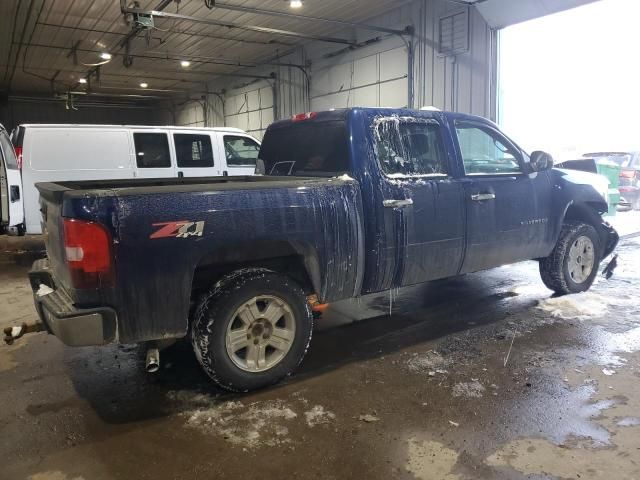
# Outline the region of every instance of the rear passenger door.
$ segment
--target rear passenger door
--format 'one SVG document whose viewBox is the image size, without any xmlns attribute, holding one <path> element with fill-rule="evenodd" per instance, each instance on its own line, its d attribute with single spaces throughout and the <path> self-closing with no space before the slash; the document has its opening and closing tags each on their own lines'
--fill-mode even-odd
<svg viewBox="0 0 640 480">
<path fill-rule="evenodd" d="M 175 154 L 177 175 L 179 177 L 198 177 L 217 176 L 222 175 L 220 161 L 220 157 L 214 160 L 214 145 L 212 142 L 213 135 L 207 132 L 187 131 L 177 131 L 175 130 L 171 132 Z"/>
<path fill-rule="evenodd" d="M 141 178 L 164 178 L 177 176 L 172 158 L 169 140 L 169 132 L 155 129 L 143 130 L 145 129 L 137 129 L 132 131 L 131 143 L 133 144 L 135 159 L 135 176 Z"/>
<path fill-rule="evenodd" d="M 260 148 L 260 144 L 254 139 L 246 135 L 238 134 L 222 134 L 222 155 L 226 162 L 228 175 L 253 175 L 255 172 L 255 167 Z"/>
<path fill-rule="evenodd" d="M 393 271 L 393 277 L 387 287 L 399 287 L 456 275 L 461 265 L 464 245 L 464 207 L 461 183 L 454 179 L 445 143 L 446 135 L 443 125 L 435 118 L 392 118 L 379 118 L 374 124 L 377 155 L 382 175 L 383 202 L 386 243 L 386 255 L 383 263 Z"/>
</svg>

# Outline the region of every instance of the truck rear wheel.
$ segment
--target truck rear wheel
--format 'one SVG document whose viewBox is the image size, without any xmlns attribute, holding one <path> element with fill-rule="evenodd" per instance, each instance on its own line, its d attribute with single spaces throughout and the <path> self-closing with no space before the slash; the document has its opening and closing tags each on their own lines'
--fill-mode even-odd
<svg viewBox="0 0 640 480">
<path fill-rule="evenodd" d="M 558 241 L 551 254 L 539 262 L 540 273 L 544 284 L 550 289 L 559 294 L 579 293 L 588 290 L 592 285 L 599 268 L 601 247 L 597 232 L 592 226 L 581 222 L 567 222 L 563 227 Z"/>
<path fill-rule="evenodd" d="M 276 383 L 291 373 L 302 361 L 311 339 L 313 322 L 311 310 L 302 288 L 289 278 L 265 269 L 247 269 L 237 271 L 220 280 L 201 300 L 193 315 L 191 334 L 192 342 L 197 358 L 205 371 L 219 386 L 232 391 L 249 391 Z"/>
</svg>

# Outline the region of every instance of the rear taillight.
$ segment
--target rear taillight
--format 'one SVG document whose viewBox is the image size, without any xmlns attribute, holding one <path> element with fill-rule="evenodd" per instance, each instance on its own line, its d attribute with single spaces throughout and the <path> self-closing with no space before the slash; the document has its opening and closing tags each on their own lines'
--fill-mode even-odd
<svg viewBox="0 0 640 480">
<path fill-rule="evenodd" d="M 113 286 L 115 276 L 112 261 L 111 236 L 105 227 L 98 223 L 74 219 L 64 218 L 64 235 L 65 257 L 70 272 L 73 288 L 83 289 Z"/>
<path fill-rule="evenodd" d="M 15 152 L 16 156 L 18 169 L 22 170 L 23 156 L 23 148 L 21 147 L 14 147 Z"/>
<path fill-rule="evenodd" d="M 633 170 L 621 170 L 619 176 L 623 178 L 634 178 L 636 172 Z"/>
</svg>

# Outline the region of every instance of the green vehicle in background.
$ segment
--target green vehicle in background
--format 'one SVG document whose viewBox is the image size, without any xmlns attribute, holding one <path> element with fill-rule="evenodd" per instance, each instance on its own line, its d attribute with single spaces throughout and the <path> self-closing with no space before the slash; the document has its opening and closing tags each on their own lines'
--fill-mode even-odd
<svg viewBox="0 0 640 480">
<path fill-rule="evenodd" d="M 621 201 L 621 194 L 619 188 L 620 165 L 614 161 L 608 158 L 606 154 L 585 154 L 582 159 L 565 161 L 555 165 L 559 168 L 582 171 L 599 175 L 600 181 L 595 182 L 594 186 L 602 195 L 607 200 L 608 206 L 608 211 L 605 215 L 614 216 Z"/>
<path fill-rule="evenodd" d="M 620 206 L 626 206 L 635 210 L 640 210 L 640 152 L 596 152 L 584 154 L 583 157 L 587 157 L 595 160 L 598 169 L 602 168 L 602 172 L 597 171 L 611 180 L 611 188 L 615 184 L 619 191 L 621 197 Z M 616 170 L 610 165 L 614 163 L 617 168 Z"/>
</svg>

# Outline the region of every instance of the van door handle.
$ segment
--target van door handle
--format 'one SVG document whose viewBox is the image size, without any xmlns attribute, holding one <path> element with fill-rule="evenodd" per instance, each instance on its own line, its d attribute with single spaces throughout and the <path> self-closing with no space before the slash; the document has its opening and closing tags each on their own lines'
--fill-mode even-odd
<svg viewBox="0 0 640 480">
<path fill-rule="evenodd" d="M 491 193 L 480 193 L 478 194 L 472 194 L 471 196 L 471 200 L 476 201 L 492 200 L 496 198 L 495 194 Z"/>
<path fill-rule="evenodd" d="M 177 171 L 178 177 L 179 178 L 183 178 L 184 176 L 184 172 L 180 171 L 178 173 Z"/>
<path fill-rule="evenodd" d="M 413 200 L 411 199 L 387 199 L 389 200 L 384 200 L 383 203 L 384 207 L 391 208 L 401 208 L 413 205 Z"/>
</svg>

